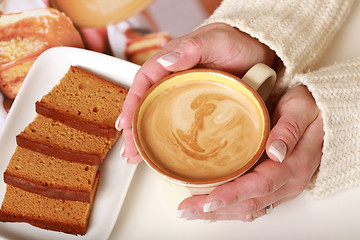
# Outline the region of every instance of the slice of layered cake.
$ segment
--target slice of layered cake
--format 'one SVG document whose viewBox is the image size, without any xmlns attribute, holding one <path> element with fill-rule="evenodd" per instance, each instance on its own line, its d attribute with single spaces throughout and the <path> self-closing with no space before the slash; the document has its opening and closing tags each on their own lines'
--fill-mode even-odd
<svg viewBox="0 0 360 240">
<path fill-rule="evenodd" d="M 42 99 L 36 103 L 36 112 L 47 117 L 62 121 L 64 124 L 92 134 L 112 138 L 116 136 L 117 132 L 115 125 L 116 120 L 120 112 L 127 93 L 127 89 L 113 83 L 77 67 L 72 66 L 61 80 L 59 84 L 53 88 L 53 90 L 46 95 L 42 97 Z"/>
<path fill-rule="evenodd" d="M 65 200 L 49 198 L 38 194 L 26 191 L 11 185 L 7 185 L 6 193 L 0 211 L 0 220 L 7 222 L 26 222 L 30 224 L 41 228 L 73 234 L 78 234 L 82 235 L 86 234 L 89 218 L 97 187 L 99 178 L 99 174 L 96 175 L 91 195 L 91 202 L 86 202 Z"/>
<path fill-rule="evenodd" d="M 48 197 L 57 199 L 83 201 L 84 202 L 90 202 L 91 195 L 98 166 L 79 163 L 60 159 L 44 154 L 24 148 L 18 146 L 8 165 L 6 170 L 4 173 L 4 179 L 5 183 L 22 189 L 26 191 L 33 192 Z"/>
<path fill-rule="evenodd" d="M 119 133 L 118 131 L 114 138 L 109 138 L 95 135 L 67 126 L 60 121 L 45 117 L 38 114 L 34 121 L 29 124 L 16 138 L 17 142 L 19 146 L 43 153 L 52 156 L 70 161 L 78 162 L 86 164 L 96 165 L 100 164 L 111 147 L 118 137 Z"/>
</svg>

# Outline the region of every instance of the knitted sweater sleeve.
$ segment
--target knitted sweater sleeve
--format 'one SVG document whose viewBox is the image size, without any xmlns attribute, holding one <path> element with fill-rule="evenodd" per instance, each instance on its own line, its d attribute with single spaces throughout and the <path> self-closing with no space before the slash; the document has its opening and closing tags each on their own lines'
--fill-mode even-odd
<svg viewBox="0 0 360 240">
<path fill-rule="evenodd" d="M 284 70 L 280 74 L 274 90 L 275 95 L 281 95 L 285 90 L 300 84 L 306 85 L 313 95 L 322 113 L 325 134 L 324 138 L 323 153 L 319 170 L 309 187 L 316 198 L 322 198 L 341 190 L 360 185 L 360 83 L 360 58 L 353 59 L 343 63 L 337 63 L 331 66 L 315 71 L 310 71 L 320 58 L 330 43 L 333 37 L 342 24 L 350 10 L 353 1 L 329 0 L 296 0 L 292 1 L 260 0 L 243 1 L 239 0 L 223 0 L 221 5 L 205 23 L 222 22 L 233 26 L 259 40 L 274 50 L 285 66 Z"/>
<path fill-rule="evenodd" d="M 353 0 L 289 0 L 285 1 L 279 0 L 223 0 L 221 4 L 205 23 L 223 22 L 235 27 L 257 39 L 271 48 L 283 62 L 285 69 L 277 83 L 275 89 L 275 93 L 279 94 L 284 92 L 288 86 L 294 74 L 306 71 L 316 64 L 330 43 L 333 37 L 342 24 L 350 10 Z"/>
<path fill-rule="evenodd" d="M 317 174 L 309 188 L 316 198 L 322 198 L 339 191 L 360 185 L 360 82 L 360 57 L 343 62 L 334 64 L 315 71 L 302 74 L 296 74 L 291 83 L 290 87 L 300 84 L 306 85 L 311 92 L 315 99 L 317 104 L 321 111 L 324 125 L 324 137 L 323 154 L 319 170 Z"/>
</svg>

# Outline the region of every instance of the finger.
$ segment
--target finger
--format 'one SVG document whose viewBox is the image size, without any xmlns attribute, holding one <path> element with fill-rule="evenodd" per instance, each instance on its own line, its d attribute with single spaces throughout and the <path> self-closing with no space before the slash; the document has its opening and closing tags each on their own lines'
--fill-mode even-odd
<svg viewBox="0 0 360 240">
<path fill-rule="evenodd" d="M 213 221 L 224 220 L 233 220 L 252 221 L 257 218 L 263 216 L 266 212 L 265 207 L 271 204 L 271 201 L 264 204 L 257 210 L 249 213 L 240 211 L 239 210 L 236 205 L 234 205 L 214 211 L 204 213 L 201 208 L 201 205 L 205 199 L 205 196 L 196 196 L 184 200 L 179 206 L 179 209 L 177 215 L 180 218 L 184 218 L 190 220 L 197 219 L 201 219 Z M 290 199 L 286 198 L 273 203 L 273 207 L 275 207 L 284 201 L 288 200 Z"/>
<path fill-rule="evenodd" d="M 265 207 L 260 210 L 252 214 L 245 215 L 243 218 L 246 219 L 243 221 L 250 222 L 251 222 L 258 218 L 266 215 L 267 213 L 266 209 Z M 274 204 L 272 207 L 274 208 Z"/>
<path fill-rule="evenodd" d="M 135 144 L 132 131 L 132 128 L 128 129 L 124 129 L 123 132 L 123 138 L 125 146 L 124 150 L 122 155 L 127 158 L 129 158 L 137 154 L 138 152 L 138 151 Z"/>
<path fill-rule="evenodd" d="M 288 159 L 289 159 L 284 165 L 289 165 L 288 169 L 292 169 L 292 177 L 289 178 L 289 181 L 276 191 L 266 196 L 243 201 L 237 204 L 237 211 L 249 216 L 249 219 L 257 217 L 265 207 L 271 204 L 275 206 L 295 198 L 303 192 L 319 165 L 322 153 L 323 130 L 321 114 L 319 115 L 307 129 L 291 154 Z"/>
<path fill-rule="evenodd" d="M 290 196 L 292 197 L 285 197 L 276 201 L 276 202 L 267 201 L 268 204 L 263 204 L 263 206 L 261 209 L 254 213 L 252 213 L 245 215 L 245 221 L 251 222 L 260 217 L 264 216 L 268 214 L 268 215 L 272 212 L 268 212 L 267 214 L 266 207 L 272 205 L 272 211 L 279 205 L 283 203 L 291 200 L 295 198 L 295 196 Z"/>
<path fill-rule="evenodd" d="M 287 201 L 296 197 L 299 193 L 294 194 L 293 185 L 286 184 L 281 187 L 275 191 L 269 194 L 262 197 L 239 200 L 240 198 L 232 203 L 229 203 L 224 206 L 217 209 L 212 209 L 212 211 L 203 211 L 202 204 L 205 205 L 207 200 L 207 196 L 201 196 L 191 197 L 185 200 L 179 205 L 179 209 L 181 209 L 181 216 L 187 219 L 204 219 L 213 221 L 222 220 L 228 220 L 235 219 L 245 221 L 252 221 L 257 218 L 262 216 L 266 214 L 265 207 L 271 204 L 275 207 L 283 202 Z M 234 188 L 231 190 L 236 191 Z M 270 159 L 269 162 L 273 162 Z"/>
<path fill-rule="evenodd" d="M 174 72 L 189 69 L 199 65 L 209 68 L 220 69 L 225 71 L 242 75 L 248 69 L 244 69 L 243 64 L 237 60 L 241 54 L 239 54 L 240 49 L 228 49 L 230 44 L 222 44 L 219 50 L 219 43 L 224 41 L 223 37 L 213 32 L 207 32 L 202 34 L 194 35 L 190 37 L 180 39 L 177 46 L 169 53 L 160 57 L 157 61 L 166 69 Z M 236 67 L 231 65 L 231 63 L 236 62 Z M 232 47 L 235 44 L 231 44 Z M 218 46 L 215 49 L 214 46 Z"/>
<path fill-rule="evenodd" d="M 127 162 L 131 164 L 137 164 L 141 162 L 143 160 L 139 153 L 137 153 L 137 154 L 128 158 Z"/>
<path fill-rule="evenodd" d="M 257 218 L 261 216 L 265 215 L 265 207 L 271 204 L 264 205 L 259 211 L 247 213 L 241 211 L 234 205 L 214 211 L 208 212 L 203 212 L 201 206 L 202 202 L 205 200 L 205 196 L 196 196 L 184 200 L 179 206 L 179 209 L 176 215 L 180 218 L 184 218 L 188 220 L 199 219 L 209 220 L 213 222 L 213 221 L 224 220 L 233 220 L 252 221 Z M 279 203 L 274 203 L 273 206 L 275 206 Z"/>
<path fill-rule="evenodd" d="M 209 212 L 228 206 L 230 206 L 235 203 L 243 200 L 265 196 L 275 191 L 285 184 L 289 178 L 289 172 L 285 166 L 270 160 L 266 160 L 255 168 L 253 172 L 248 173 L 236 179 L 235 181 L 221 185 L 214 190 L 207 196 L 203 209 L 204 212 Z"/>
<path fill-rule="evenodd" d="M 126 158 L 128 163 L 133 164 L 137 164 L 142 161 L 142 158 L 138 152 L 132 136 L 132 129 L 124 129 L 123 132 L 122 138 L 123 136 L 123 143 L 120 152 L 121 157 L 122 157 Z"/>
<path fill-rule="evenodd" d="M 146 69 L 144 70 L 140 69 L 138 73 L 137 73 L 133 83 L 124 102 L 121 115 L 120 114 L 120 118 L 118 122 L 119 124 L 119 128 L 123 129 L 130 128 L 132 125 L 132 120 L 137 106 L 142 97 L 145 93 L 153 84 L 155 82 L 160 79 L 163 75 L 159 73 L 153 78 L 149 77 L 146 73 L 142 72 L 147 70 Z"/>
<path fill-rule="evenodd" d="M 124 129 L 132 127 L 132 120 L 137 106 L 140 100 L 149 88 L 154 84 L 164 77 L 170 74 L 170 72 L 164 69 L 156 60 L 160 55 L 155 55 L 142 65 L 142 66 L 136 74 L 134 80 L 126 98 L 123 105 L 122 112 L 119 118 L 118 123 L 119 128 Z M 166 50 L 162 51 L 166 53 Z"/>
<path fill-rule="evenodd" d="M 130 92 L 129 92 L 126 98 L 122 107 L 122 111 L 119 116 L 116 122 L 115 126 L 119 131 L 123 129 L 128 129 L 132 127 L 132 121 L 137 105 L 140 100 L 140 96 L 137 95 Z"/>
<path fill-rule="evenodd" d="M 280 165 L 287 165 L 286 169 L 290 170 L 288 181 L 276 191 L 262 197 L 246 200 L 242 202 L 243 206 L 239 207 L 244 213 L 249 215 L 261 210 L 268 205 L 272 203 L 276 205 L 294 198 L 303 192 L 319 165 L 322 153 L 323 131 L 321 114 L 308 126 L 308 127 L 292 152 L 289 156 L 288 161 Z M 260 169 L 260 172 L 265 171 Z"/>
<path fill-rule="evenodd" d="M 170 43 L 173 48 L 172 52 L 162 56 L 158 61 L 169 71 L 180 71 L 198 66 L 223 70 L 236 75 L 241 76 L 251 67 L 255 64 L 261 62 L 271 65 L 275 57 L 275 53 L 270 50 L 264 45 L 254 39 L 250 36 L 226 24 L 213 24 L 213 26 L 205 26 L 182 38 L 176 40 Z"/>
<path fill-rule="evenodd" d="M 293 188 L 300 188 L 300 192 L 302 191 L 310 180 L 313 175 L 318 167 L 320 163 L 322 154 L 322 148 L 324 135 L 323 126 L 323 121 L 320 112 L 315 120 L 310 124 L 302 137 L 299 142 L 294 149 L 291 155 L 287 164 L 292 170 L 294 176 L 289 183 L 293 185 Z M 298 176 L 302 176 L 304 178 L 299 178 Z M 302 182 L 298 183 L 300 179 Z"/>
<path fill-rule="evenodd" d="M 205 59 L 202 54 L 206 51 L 202 45 L 204 43 L 210 40 L 206 38 L 208 32 L 214 30 L 219 27 L 227 25 L 225 24 L 218 23 L 206 25 L 180 38 L 170 41 L 166 46 L 164 50 L 159 54 L 160 58 L 157 58 L 157 62 L 161 64 L 166 69 L 173 72 L 192 68 L 199 64 L 201 59 Z M 207 51 L 213 49 L 212 45 Z"/>
<path fill-rule="evenodd" d="M 265 214 L 265 208 L 272 204 L 274 207 L 285 201 L 295 198 L 298 194 L 293 194 L 292 188 L 290 190 L 287 184 L 276 191 L 270 194 L 263 197 L 247 199 L 242 201 L 237 202 L 225 208 L 221 208 L 210 213 L 227 215 L 237 213 L 239 219 L 244 219 L 247 221 L 251 221 L 256 218 Z"/>
<path fill-rule="evenodd" d="M 204 195 L 197 195 L 199 196 L 194 196 L 186 199 L 181 202 L 178 207 L 177 217 L 181 218 L 192 219 L 196 219 L 203 218 L 204 214 L 202 210 L 206 196 Z"/>
<path fill-rule="evenodd" d="M 309 124 L 313 122 L 319 112 L 315 102 L 311 94 L 306 87 L 302 86 L 294 89 L 285 95 L 279 102 L 275 111 L 274 119 L 276 124 L 271 131 L 268 138 L 266 147 L 269 158 L 276 161 L 282 162 L 286 156 L 290 154 L 302 136 Z"/>
<path fill-rule="evenodd" d="M 291 194 L 291 190 L 289 185 L 287 185 L 282 187 L 273 193 L 268 196 L 263 197 L 259 198 L 249 199 L 235 203 L 227 207 L 221 208 L 217 210 L 206 213 L 201 213 L 196 217 L 203 219 L 214 221 L 221 220 L 241 220 L 246 222 L 250 222 L 262 216 L 266 215 L 266 207 L 270 205 L 274 208 L 284 202 L 294 199 L 299 194 Z"/>
</svg>

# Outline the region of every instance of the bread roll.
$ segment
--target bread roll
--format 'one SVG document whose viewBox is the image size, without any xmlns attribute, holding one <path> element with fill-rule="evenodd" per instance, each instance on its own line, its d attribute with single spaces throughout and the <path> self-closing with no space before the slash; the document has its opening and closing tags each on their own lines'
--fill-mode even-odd
<svg viewBox="0 0 360 240">
<path fill-rule="evenodd" d="M 8 98 L 13 99 L 15 98 L 25 77 L 36 58 L 44 51 L 49 48 L 57 46 L 69 46 L 83 48 L 84 46 L 81 36 L 74 26 L 69 18 L 62 13 L 52 8 L 43 8 L 30 10 L 19 13 L 0 15 L 0 89 Z"/>
</svg>

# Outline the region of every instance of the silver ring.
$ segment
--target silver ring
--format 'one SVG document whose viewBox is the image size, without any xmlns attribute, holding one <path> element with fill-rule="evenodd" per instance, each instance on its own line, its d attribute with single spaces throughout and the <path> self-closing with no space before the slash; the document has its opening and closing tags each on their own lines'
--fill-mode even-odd
<svg viewBox="0 0 360 240">
<path fill-rule="evenodd" d="M 269 215 L 272 211 L 273 209 L 273 205 L 271 204 L 265 207 L 265 215 Z"/>
</svg>

